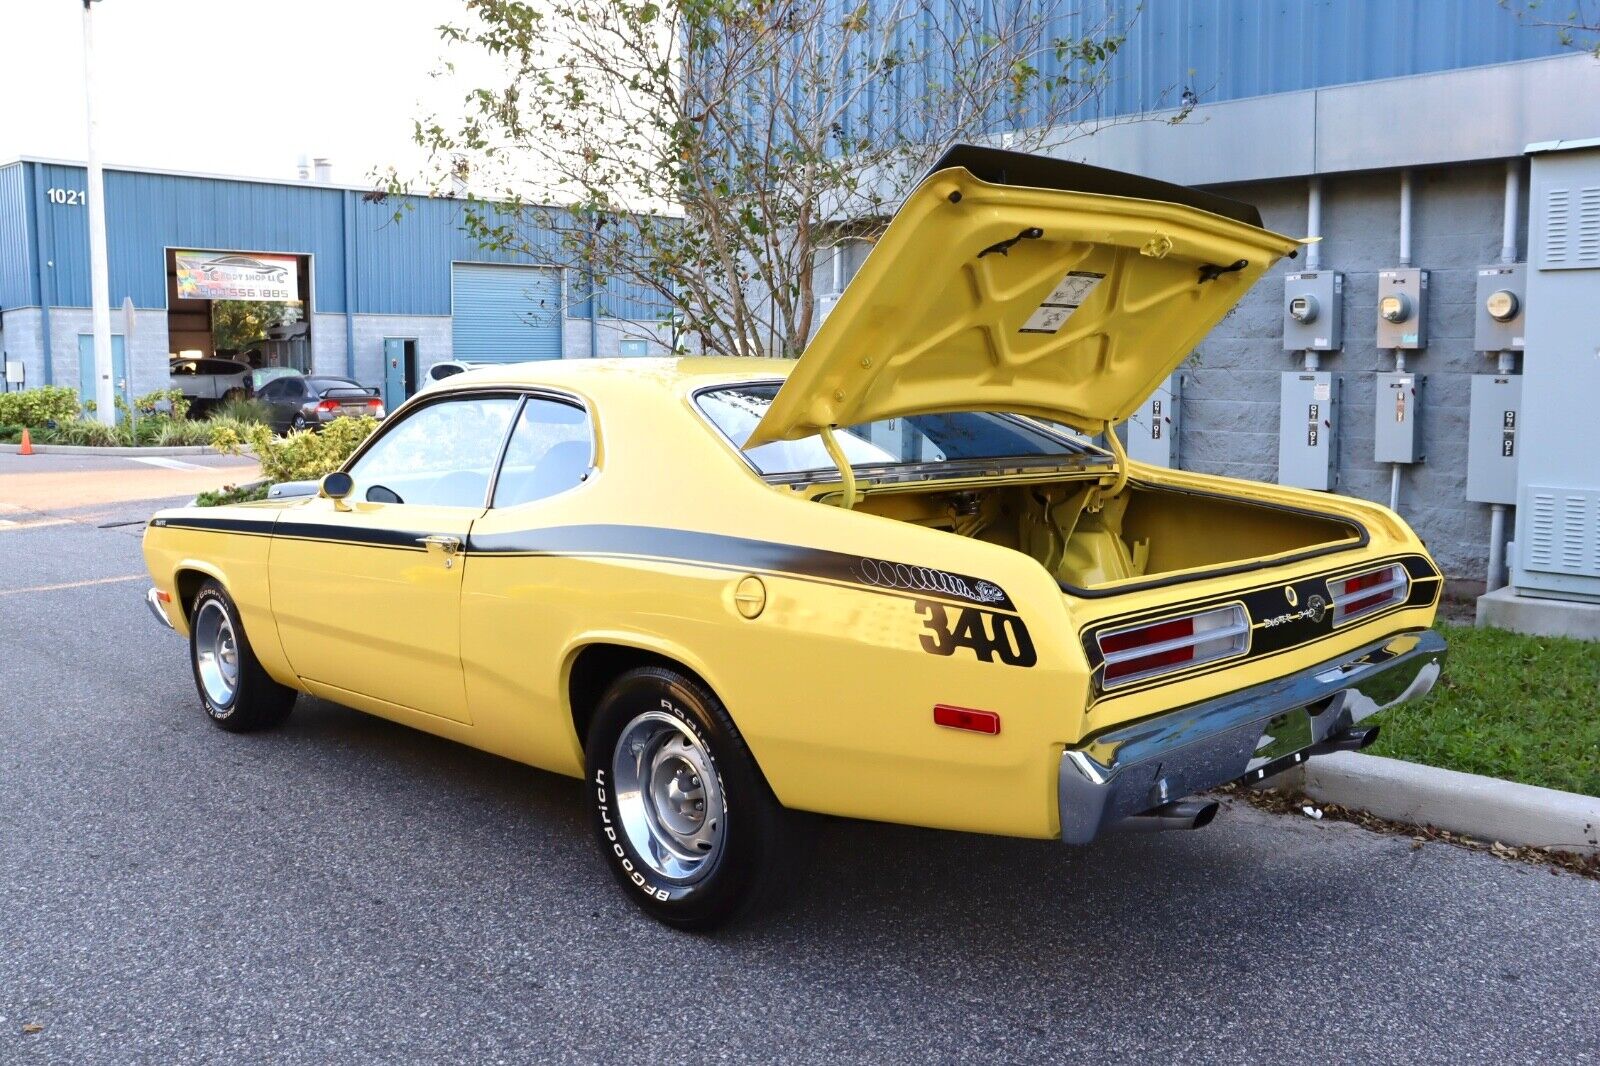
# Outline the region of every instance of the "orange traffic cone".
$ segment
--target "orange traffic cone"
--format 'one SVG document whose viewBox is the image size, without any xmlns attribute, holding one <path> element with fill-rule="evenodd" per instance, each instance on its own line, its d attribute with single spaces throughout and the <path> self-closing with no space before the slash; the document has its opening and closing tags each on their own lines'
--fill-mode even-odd
<svg viewBox="0 0 1600 1066">
<path fill-rule="evenodd" d="M 34 454 L 30 434 L 28 428 L 24 427 L 22 431 L 19 453 L 19 455 L 26 456 Z"/>
</svg>

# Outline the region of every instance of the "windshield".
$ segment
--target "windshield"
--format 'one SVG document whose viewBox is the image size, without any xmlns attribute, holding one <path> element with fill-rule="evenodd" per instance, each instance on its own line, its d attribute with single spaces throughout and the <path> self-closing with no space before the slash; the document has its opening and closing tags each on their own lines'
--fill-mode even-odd
<svg viewBox="0 0 1600 1066">
<path fill-rule="evenodd" d="M 1072 457 L 1100 454 L 1093 447 L 1036 427 L 1014 416 L 984 412 L 958 412 L 916 415 L 840 428 L 835 435 L 849 464 L 856 466 L 919 464 L 1010 458 Z M 696 400 L 702 412 L 737 446 L 748 438 L 778 393 L 779 383 L 739 385 L 703 391 Z M 783 475 L 815 470 L 834 470 L 834 466 L 819 435 L 796 440 L 771 442 L 743 452 L 763 475 Z"/>
</svg>

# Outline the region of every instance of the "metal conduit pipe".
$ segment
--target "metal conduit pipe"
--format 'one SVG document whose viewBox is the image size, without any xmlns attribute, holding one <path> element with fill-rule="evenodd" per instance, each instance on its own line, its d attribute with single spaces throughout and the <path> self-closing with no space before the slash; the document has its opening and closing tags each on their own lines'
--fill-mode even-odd
<svg viewBox="0 0 1600 1066">
<path fill-rule="evenodd" d="M 1315 238 L 1306 248 L 1306 270 L 1314 274 L 1321 269 L 1322 201 L 1322 178 L 1313 175 L 1308 182 L 1307 221 L 1307 238 Z M 1306 372 L 1316 372 L 1321 364 L 1318 351 L 1308 349 L 1303 352 L 1303 365 Z"/>
<path fill-rule="evenodd" d="M 1411 236 L 1413 199 L 1413 177 L 1411 169 L 1402 169 L 1400 176 L 1399 234 L 1399 266 L 1409 268 L 1412 264 Z M 1390 510 L 1398 511 L 1399 505 L 1401 478 L 1401 463 L 1391 464 Z M 1402 372 L 1407 368 L 1404 350 L 1397 348 L 1393 350 L 1395 372 Z"/>
<path fill-rule="evenodd" d="M 1517 259 L 1517 248 L 1518 216 L 1520 200 L 1520 159 L 1510 159 L 1506 166 L 1501 248 L 1500 261 L 1505 264 L 1515 263 Z"/>
<path fill-rule="evenodd" d="M 1500 262 L 1507 264 L 1516 262 L 1518 247 L 1517 239 L 1521 194 L 1521 159 L 1511 159 L 1506 162 Z M 1486 586 L 1486 591 L 1492 592 L 1502 587 L 1506 581 L 1505 549 L 1508 506 L 1497 503 L 1491 505 Z M 1509 375 L 1515 371 L 1515 355 L 1513 351 L 1503 350 L 1497 353 L 1496 368 L 1498 374 Z"/>
</svg>

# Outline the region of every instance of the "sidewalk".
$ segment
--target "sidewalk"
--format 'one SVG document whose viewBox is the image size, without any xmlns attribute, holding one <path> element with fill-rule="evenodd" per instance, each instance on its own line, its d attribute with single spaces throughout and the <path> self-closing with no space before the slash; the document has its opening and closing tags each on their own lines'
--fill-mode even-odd
<svg viewBox="0 0 1600 1066">
<path fill-rule="evenodd" d="M 0 455 L 0 530 L 61 522 L 63 513 L 110 504 L 184 496 L 256 479 L 260 468 L 252 459 L 229 456 L 205 456 L 137 458 L 122 456 L 37 455 L 32 456 Z"/>
</svg>

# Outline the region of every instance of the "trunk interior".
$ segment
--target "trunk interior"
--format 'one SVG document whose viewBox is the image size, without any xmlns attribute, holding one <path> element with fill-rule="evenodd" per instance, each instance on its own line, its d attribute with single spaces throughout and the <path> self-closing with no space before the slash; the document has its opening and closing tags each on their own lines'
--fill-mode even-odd
<svg viewBox="0 0 1600 1066">
<path fill-rule="evenodd" d="M 1064 585 L 1091 590 L 1123 581 L 1191 570 L 1202 570 L 1358 540 L 1362 532 L 1346 520 L 1226 497 L 1132 483 L 1118 496 L 1101 502 L 1096 479 L 1081 478 L 967 489 L 877 489 L 868 494 L 855 509 L 1008 546 L 1034 557 Z"/>
</svg>

